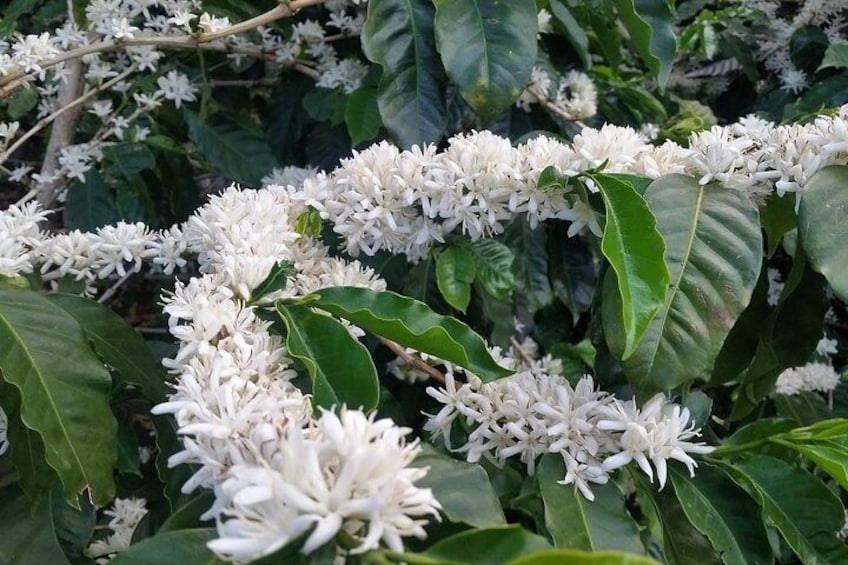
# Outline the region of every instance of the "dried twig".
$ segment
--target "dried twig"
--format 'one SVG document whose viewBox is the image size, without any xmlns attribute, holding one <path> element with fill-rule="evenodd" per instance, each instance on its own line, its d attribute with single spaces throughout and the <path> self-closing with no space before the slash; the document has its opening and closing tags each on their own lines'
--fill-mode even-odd
<svg viewBox="0 0 848 565">
<path fill-rule="evenodd" d="M 378 336 L 378 339 L 407 363 L 429 375 L 429 376 L 443 385 L 445 382 L 445 375 L 435 368 L 427 363 L 418 356 L 410 353 L 402 346 L 388 339 Z"/>
</svg>

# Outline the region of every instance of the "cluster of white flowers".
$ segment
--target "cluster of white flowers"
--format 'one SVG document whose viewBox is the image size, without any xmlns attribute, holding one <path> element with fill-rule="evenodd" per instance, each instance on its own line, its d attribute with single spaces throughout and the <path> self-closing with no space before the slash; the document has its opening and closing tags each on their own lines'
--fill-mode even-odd
<svg viewBox="0 0 848 565">
<path fill-rule="evenodd" d="M 536 350 L 525 341 L 517 358 L 515 349 L 500 359 L 502 365 L 512 364 L 516 371 L 514 376 L 484 384 L 476 376 L 465 373 L 466 382 L 458 386 L 456 376 L 463 373 L 447 363 L 444 388 L 427 387 L 428 394 L 444 405 L 437 414 L 431 415 L 424 427 L 436 437 L 442 437 L 450 449 L 453 424 L 457 422 L 468 431 L 466 443 L 454 450 L 465 454 L 468 462 L 478 462 L 482 456 L 500 466 L 509 458 L 516 457 L 527 466 L 528 472 L 533 475 L 537 458 L 546 453 L 556 453 L 563 458 L 566 474 L 560 484 L 571 484 L 590 500 L 594 500 L 591 484 L 607 484 L 611 472 L 634 460 L 653 482 L 654 472 L 662 489 L 667 479 L 667 460 L 673 459 L 684 463 L 692 474 L 697 464 L 689 454 L 708 454 L 713 448 L 692 440 L 701 434 L 689 420 L 689 410 L 671 402 L 662 394 L 656 395 L 640 409 L 633 401 L 621 402 L 612 395 L 595 389 L 592 377 L 584 376 L 574 387 L 560 375 L 562 365 L 548 356 L 536 360 L 530 355 Z"/>
<path fill-rule="evenodd" d="M 833 391 L 841 381 L 841 376 L 829 363 L 812 362 L 799 367 L 788 368 L 780 374 L 775 385 L 775 392 L 779 394 L 794 395 L 804 391 L 822 392 L 827 393 Z"/>
<path fill-rule="evenodd" d="M 550 73 L 542 68 L 534 67 L 531 73 L 531 82 L 515 103 L 525 111 L 530 111 L 532 103 L 540 103 L 560 116 L 570 120 L 580 120 L 593 116 L 597 111 L 597 92 L 593 82 L 586 74 L 575 70 L 570 71 L 555 82 Z"/>
<path fill-rule="evenodd" d="M 126 499 L 116 498 L 113 503 L 112 508 L 105 511 L 105 515 L 111 518 L 107 526 L 112 532 L 109 536 L 93 541 L 85 550 L 85 554 L 89 557 L 95 559 L 98 564 L 107 563 L 116 554 L 129 548 L 131 544 L 134 531 L 143 518 L 147 514 L 146 499 L 130 498 Z"/>
</svg>

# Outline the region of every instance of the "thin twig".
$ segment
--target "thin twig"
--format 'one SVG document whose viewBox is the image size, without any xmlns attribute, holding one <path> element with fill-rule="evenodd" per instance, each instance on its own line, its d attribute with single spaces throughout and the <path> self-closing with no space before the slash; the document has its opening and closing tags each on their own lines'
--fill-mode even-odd
<svg viewBox="0 0 848 565">
<path fill-rule="evenodd" d="M 407 363 L 429 375 L 429 376 L 443 385 L 445 382 L 445 375 L 427 363 L 417 355 L 411 354 L 402 346 L 388 339 L 378 336 L 378 339 Z"/>
<path fill-rule="evenodd" d="M 514 337 L 510 337 L 510 343 L 517 353 L 523 359 L 525 363 L 532 366 L 535 360 L 526 352 L 518 341 Z"/>
<path fill-rule="evenodd" d="M 134 273 L 130 272 L 125 274 L 122 278 L 115 282 L 110 288 L 106 290 L 103 295 L 96 301 L 101 304 L 105 304 L 108 300 L 112 298 L 117 291 Z"/>
</svg>

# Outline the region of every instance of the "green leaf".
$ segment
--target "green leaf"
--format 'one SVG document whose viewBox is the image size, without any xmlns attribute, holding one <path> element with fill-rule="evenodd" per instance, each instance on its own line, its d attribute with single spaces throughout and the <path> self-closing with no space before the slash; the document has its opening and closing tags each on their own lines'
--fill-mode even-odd
<svg viewBox="0 0 848 565">
<path fill-rule="evenodd" d="M 116 469 L 118 473 L 135 475 L 139 477 L 143 477 L 140 469 L 140 459 L 138 439 L 133 424 L 127 419 L 122 419 L 118 421 L 117 445 L 118 453 Z"/>
<path fill-rule="evenodd" d="M 156 445 L 157 451 L 155 465 L 158 477 L 163 484 L 163 493 L 172 511 L 176 510 L 182 503 L 189 499 L 181 490 L 186 481 L 198 470 L 195 466 L 183 463 L 173 467 L 169 466 L 168 461 L 170 457 L 184 449 L 182 438 L 178 435 L 176 422 L 171 414 L 166 415 L 153 415 L 152 419 L 156 433 Z"/>
<path fill-rule="evenodd" d="M 49 294 L 48 299 L 76 320 L 100 358 L 119 373 L 119 382 L 126 382 L 140 387 L 147 398 L 156 403 L 164 401 L 170 391 L 165 382 L 165 373 L 150 352 L 143 338 L 122 318 L 110 309 L 88 298 L 67 294 Z"/>
<path fill-rule="evenodd" d="M 125 142 L 112 145 L 107 145 L 103 147 L 103 153 L 104 157 L 108 163 L 107 171 L 114 176 L 122 176 L 127 178 L 137 174 L 142 171 L 155 169 L 156 165 L 155 156 L 144 143 Z"/>
<path fill-rule="evenodd" d="M 323 221 L 319 211 L 311 206 L 309 206 L 307 211 L 303 212 L 297 219 L 296 226 L 297 233 L 313 237 L 320 237 L 323 225 Z"/>
<path fill-rule="evenodd" d="M 100 227 L 110 224 L 118 220 L 119 216 L 116 205 L 102 176 L 97 170 L 92 169 L 86 172 L 86 182 L 75 181 L 68 190 L 63 218 L 66 228 L 70 230 L 77 229 L 84 231 L 93 231 Z"/>
<path fill-rule="evenodd" d="M 517 218 L 507 226 L 502 241 L 513 251 L 510 255 L 512 266 L 511 270 L 505 265 L 506 269 L 500 268 L 497 274 L 505 274 L 514 275 L 513 285 L 523 297 L 527 298 L 527 306 L 530 312 L 534 313 L 550 304 L 554 300 L 549 277 L 549 259 L 546 247 L 547 238 L 545 224 L 539 224 L 534 230 L 524 218 Z"/>
<path fill-rule="evenodd" d="M 560 549 L 538 552 L 509 562 L 508 565 L 659 565 L 657 561 L 644 556 L 611 551 L 597 552 L 588 552 L 571 549 Z"/>
<path fill-rule="evenodd" d="M 256 301 L 269 294 L 286 289 L 289 279 L 297 275 L 297 271 L 293 262 L 284 260 L 276 263 L 269 274 L 251 293 L 251 301 Z"/>
<path fill-rule="evenodd" d="M 777 249 L 784 235 L 797 227 L 797 215 L 795 211 L 795 199 L 786 195 L 782 197 L 772 192 L 766 199 L 765 206 L 761 207 L 760 216 L 761 222 L 766 234 L 766 238 L 768 245 L 768 256 L 771 257 Z"/>
<path fill-rule="evenodd" d="M 111 377 L 90 348 L 86 337 L 76 320 L 41 294 L 26 291 L 0 290 L 0 341 L 5 345 L 0 351 L 0 366 L 5 380 L 19 389 L 21 397 L 21 418 L 26 426 L 36 431 L 44 442 L 47 463 L 56 470 L 64 486 L 64 494 L 71 504 L 77 504 L 77 494 L 86 488 L 90 489 L 92 501 L 103 506 L 114 497 L 113 469 L 117 458 L 116 423 L 110 408 Z"/>
<path fill-rule="evenodd" d="M 348 97 L 345 109 L 345 121 L 352 145 L 357 145 L 374 139 L 378 135 L 381 123 L 377 97 L 377 90 L 373 88 L 362 88 L 351 93 Z"/>
<path fill-rule="evenodd" d="M 188 137 L 198 148 L 206 160 L 224 176 L 231 180 L 253 187 L 259 187 L 261 178 L 278 165 L 278 163 L 264 139 L 235 121 L 219 116 L 210 117 L 206 122 L 200 120 L 198 116 L 189 110 L 185 110 L 184 114 L 188 129 Z"/>
<path fill-rule="evenodd" d="M 213 553 L 207 548 L 206 543 L 218 537 L 216 528 L 199 528 L 185 530 L 171 531 L 148 538 L 138 543 L 131 545 L 129 549 L 119 553 L 109 562 L 113 565 L 173 565 L 179 563 L 194 565 L 216 565 L 226 563 L 215 557 Z"/>
<path fill-rule="evenodd" d="M 437 285 L 442 295 L 450 306 L 464 313 L 470 301 L 471 293 L 471 285 L 474 281 L 476 271 L 474 257 L 468 247 L 455 245 L 447 248 L 440 253 L 436 261 L 436 269 Z"/>
<path fill-rule="evenodd" d="M 663 257 L 667 246 L 657 228 L 657 221 L 645 201 L 635 190 L 631 184 L 608 175 L 598 174 L 591 177 L 600 189 L 606 208 L 606 219 L 601 248 L 616 276 L 619 294 L 621 298 L 618 316 L 622 320 L 624 340 L 621 356 L 625 360 L 633 353 L 652 323 L 655 315 L 662 306 L 669 286 L 669 272 Z"/>
<path fill-rule="evenodd" d="M 842 41 L 830 44 L 824 54 L 822 61 L 817 70 L 821 70 L 827 68 L 844 68 L 848 67 L 848 42 Z"/>
<path fill-rule="evenodd" d="M 201 516 L 210 509 L 215 501 L 215 496 L 213 492 L 206 490 L 202 491 L 172 513 L 167 518 L 157 531 L 157 536 L 166 532 L 196 528 L 210 524 L 201 521 Z"/>
<path fill-rule="evenodd" d="M 545 509 L 545 525 L 557 547 L 581 549 L 586 551 L 617 550 L 639 553 L 644 552 L 636 524 L 625 508 L 623 495 L 613 481 L 603 485 L 592 485 L 595 501 L 589 501 L 572 486 L 557 484 L 566 474 L 562 458 L 557 454 L 548 454 L 543 456 L 536 473 Z"/>
<path fill-rule="evenodd" d="M 40 98 L 36 88 L 25 86 L 14 93 L 8 102 L 7 113 L 12 120 L 17 120 L 27 115 L 35 108 L 38 103 Z"/>
<path fill-rule="evenodd" d="M 676 40 L 672 25 L 674 18 L 672 8 L 668 0 L 614 0 L 619 17 L 627 30 L 636 50 L 648 67 L 656 76 L 660 88 L 664 89 L 667 83 L 676 54 Z"/>
<path fill-rule="evenodd" d="M 751 455 L 730 467 L 730 472 L 734 479 L 746 486 L 759 500 L 765 518 L 775 526 L 803 563 L 848 563 L 848 547 L 836 537 L 836 533 L 844 525 L 845 519 L 842 504 L 836 496 L 814 476 L 779 459 L 761 455 Z"/>
<path fill-rule="evenodd" d="M 729 332 L 751 299 L 762 267 L 762 236 L 756 209 L 745 192 L 714 186 L 700 186 L 696 180 L 682 175 L 670 175 L 653 182 L 644 194 L 655 216 L 658 228 L 666 243 L 665 261 L 672 280 L 662 308 L 650 324 L 641 342 L 624 364 L 628 378 L 639 387 L 654 390 L 666 390 L 705 375 L 712 367 Z"/>
<path fill-rule="evenodd" d="M 551 247 L 549 264 L 551 278 L 550 282 L 553 293 L 571 312 L 575 322 L 579 315 L 589 311 L 593 301 L 598 281 L 598 276 L 595 257 L 586 240 L 582 238 L 567 238 L 567 229 L 563 223 L 554 226 L 554 234 L 550 240 Z"/>
<path fill-rule="evenodd" d="M 46 494 L 34 500 L 24 495 L 15 484 L 0 489 L 0 524 L 0 563 L 12 565 L 59 565 L 69 563 L 56 537 L 51 519 L 51 511 L 50 498 Z"/>
<path fill-rule="evenodd" d="M 826 277 L 837 297 L 844 301 L 848 301 L 848 271 L 845 267 L 848 262 L 848 247 L 844 243 L 848 237 L 848 193 L 844 190 L 848 182 L 848 166 L 829 166 L 822 169 L 812 176 L 801 192 L 798 222 L 800 239 L 812 268 Z"/>
<path fill-rule="evenodd" d="M 448 75 L 458 87 L 462 96 L 484 123 L 510 107 L 523 91 L 528 83 L 537 52 L 536 34 L 538 26 L 535 4 L 527 1 L 505 2 L 497 0 L 435 0 L 436 9 L 435 24 L 436 45 Z"/>
<path fill-rule="evenodd" d="M 0 23 L 0 36 L 6 37 L 10 37 L 16 29 L 16 24 L 24 20 L 20 17 L 32 12 L 42 4 L 44 0 L 12 0 L 3 11 L 2 16 L 2 23 Z M 11 119 L 16 119 L 13 115 Z"/>
<path fill-rule="evenodd" d="M 473 255 L 473 260 L 476 265 L 476 279 L 490 295 L 496 298 L 505 298 L 510 295 L 515 287 L 516 282 L 513 273 L 514 256 L 509 247 L 492 239 L 481 239 L 471 243 L 470 248 Z"/>
<path fill-rule="evenodd" d="M 812 444 L 805 444 L 778 438 L 776 442 L 794 449 L 812 461 L 835 480 L 844 488 L 848 488 L 848 448 L 845 441 L 841 442 L 828 440 Z"/>
<path fill-rule="evenodd" d="M 669 465 L 669 475 L 681 506 L 688 519 L 702 533 L 708 537 L 726 565 L 746 565 L 752 563 L 771 564 L 774 558 L 765 528 L 755 501 L 718 468 L 702 463 L 692 479 L 676 465 Z"/>
<path fill-rule="evenodd" d="M 347 97 L 345 93 L 334 89 L 319 87 L 312 89 L 305 94 L 302 101 L 302 105 L 307 115 L 313 119 L 319 121 L 328 122 L 333 125 L 339 125 L 344 122 L 347 103 Z"/>
<path fill-rule="evenodd" d="M 497 496 L 486 472 L 481 466 L 455 460 L 437 451 L 431 445 L 423 444 L 421 452 L 416 458 L 412 466 L 429 468 L 427 475 L 415 482 L 418 487 L 432 489 L 433 494 L 442 506 L 442 513 L 451 521 L 465 523 L 477 528 L 505 524 L 506 522 Z"/>
<path fill-rule="evenodd" d="M 378 292 L 358 287 L 333 287 L 319 290 L 304 298 L 311 304 L 345 319 L 366 330 L 400 344 L 454 363 L 472 372 L 486 382 L 511 375 L 513 371 L 498 365 L 491 356 L 483 339 L 463 323 L 453 318 L 435 313 L 425 303 L 391 292 Z"/>
<path fill-rule="evenodd" d="M 741 428 L 728 438 L 713 452 L 713 456 L 724 456 L 749 451 L 767 442 L 773 437 L 791 431 L 798 427 L 798 422 L 784 418 L 764 418 L 751 423 Z"/>
<path fill-rule="evenodd" d="M 776 394 L 772 395 L 778 417 L 790 418 L 804 425 L 807 425 L 830 418 L 832 415 L 823 397 L 818 393 L 810 391 L 801 391 L 795 395 Z"/>
<path fill-rule="evenodd" d="M 574 17 L 571 13 L 563 0 L 551 0 L 548 6 L 553 20 L 555 30 L 567 40 L 577 55 L 584 69 L 591 69 L 591 58 L 589 48 L 589 41 L 586 33 L 581 25 Z"/>
<path fill-rule="evenodd" d="M 304 306 L 288 305 L 278 302 L 276 308 L 287 329 L 286 342 L 289 354 L 303 362 L 311 376 L 314 406 L 327 408 L 344 404 L 351 408 L 360 408 L 367 411 L 377 407 L 379 399 L 379 382 L 376 370 L 367 348 L 352 336 L 342 324 L 330 316 L 315 312 Z"/>
<path fill-rule="evenodd" d="M 58 484 L 50 493 L 50 506 L 52 527 L 56 538 L 65 555 L 71 558 L 73 562 L 78 563 L 90 541 L 94 533 L 97 519 L 97 511 L 95 506 L 89 501 L 85 495 L 80 495 L 78 502 L 81 508 L 77 510 L 66 502 L 61 492 L 61 488 Z"/>
<path fill-rule="evenodd" d="M 550 545 L 545 538 L 515 525 L 471 530 L 457 534 L 437 542 L 422 554 L 432 559 L 437 563 L 459 563 L 471 565 L 500 565 L 509 560 L 541 550 L 550 549 Z"/>
<path fill-rule="evenodd" d="M 378 96 L 379 113 L 386 128 L 403 148 L 437 142 L 442 137 L 447 119 L 443 90 L 447 79 L 436 52 L 434 32 L 434 6 L 430 0 L 376 0 L 368 3 L 368 12 L 361 36 L 363 52 L 368 59 L 382 66 L 383 72 L 380 82 Z"/>
</svg>

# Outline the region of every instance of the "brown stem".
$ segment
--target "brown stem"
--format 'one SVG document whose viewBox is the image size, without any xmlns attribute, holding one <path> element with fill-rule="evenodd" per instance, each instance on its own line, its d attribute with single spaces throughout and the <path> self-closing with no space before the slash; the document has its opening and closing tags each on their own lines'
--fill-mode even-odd
<svg viewBox="0 0 848 565">
<path fill-rule="evenodd" d="M 445 375 L 427 363 L 418 356 L 407 352 L 405 348 L 394 342 L 385 338 L 378 336 L 378 339 L 407 363 L 429 375 L 429 376 L 443 385 L 445 382 Z"/>
</svg>

